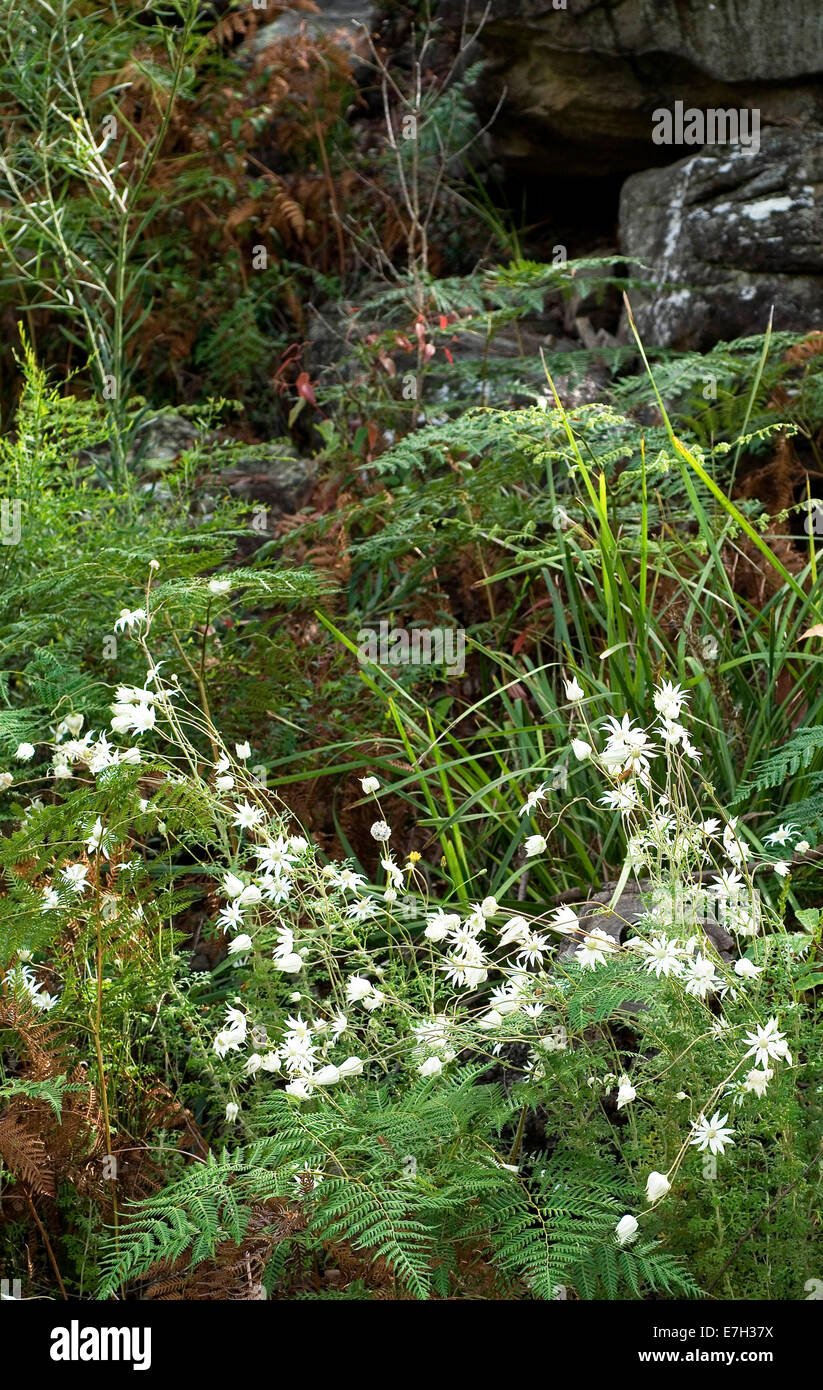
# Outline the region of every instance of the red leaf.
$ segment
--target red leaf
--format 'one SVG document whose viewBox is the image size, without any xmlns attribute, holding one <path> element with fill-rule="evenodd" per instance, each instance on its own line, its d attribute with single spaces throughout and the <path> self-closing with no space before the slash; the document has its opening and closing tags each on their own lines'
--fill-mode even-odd
<svg viewBox="0 0 823 1390">
<path fill-rule="evenodd" d="M 297 378 L 296 387 L 299 396 L 303 397 L 307 402 L 314 406 L 318 405 L 317 404 L 315 393 L 308 372 L 301 372 Z"/>
</svg>

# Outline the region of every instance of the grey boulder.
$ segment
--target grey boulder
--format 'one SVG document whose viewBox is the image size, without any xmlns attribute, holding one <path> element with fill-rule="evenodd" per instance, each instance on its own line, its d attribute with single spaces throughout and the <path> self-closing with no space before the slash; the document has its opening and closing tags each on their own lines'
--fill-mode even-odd
<svg viewBox="0 0 823 1390">
<path fill-rule="evenodd" d="M 646 344 L 686 349 L 706 349 L 714 343 L 764 331 L 773 305 L 775 329 L 802 332 L 821 326 L 823 319 L 823 135 L 819 130 L 771 129 L 763 130 L 759 149 L 740 146 L 706 147 L 672 165 L 635 174 L 624 182 L 620 200 L 620 242 L 633 276 L 653 282 L 651 289 L 631 295 L 637 326 Z"/>
</svg>

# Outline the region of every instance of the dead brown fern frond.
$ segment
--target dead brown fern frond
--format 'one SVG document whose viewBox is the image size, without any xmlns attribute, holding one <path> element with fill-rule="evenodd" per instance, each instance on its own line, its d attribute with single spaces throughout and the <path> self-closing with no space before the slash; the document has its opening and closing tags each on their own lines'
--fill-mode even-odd
<svg viewBox="0 0 823 1390">
<path fill-rule="evenodd" d="M 25 1183 L 30 1191 L 48 1196 L 54 1196 L 55 1190 L 54 1173 L 50 1163 L 43 1134 L 39 1128 L 37 1115 L 18 1107 L 11 1106 L 0 1118 L 0 1155 L 6 1168 Z"/>
<path fill-rule="evenodd" d="M 227 1240 L 217 1246 L 214 1256 L 192 1268 L 187 1267 L 189 1257 L 187 1252 L 171 1265 L 157 1265 L 145 1287 L 145 1298 L 163 1301 L 255 1301 L 261 1298 L 263 1274 L 275 1246 L 299 1234 L 306 1226 L 305 1217 L 285 1200 L 279 1198 L 255 1204 L 252 1208 L 244 1237 L 240 1244 Z"/>
</svg>

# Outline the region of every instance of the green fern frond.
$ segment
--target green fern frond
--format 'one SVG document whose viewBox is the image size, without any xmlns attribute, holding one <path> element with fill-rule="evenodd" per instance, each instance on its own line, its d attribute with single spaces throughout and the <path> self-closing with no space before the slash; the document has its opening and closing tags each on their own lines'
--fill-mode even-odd
<svg viewBox="0 0 823 1390">
<path fill-rule="evenodd" d="M 799 771 L 808 769 L 819 751 L 823 748 L 823 726 L 817 725 L 797 730 L 783 747 L 758 762 L 753 769 L 751 777 L 735 789 L 734 804 L 750 800 L 759 792 L 783 784 L 788 778 L 796 775 Z"/>
</svg>

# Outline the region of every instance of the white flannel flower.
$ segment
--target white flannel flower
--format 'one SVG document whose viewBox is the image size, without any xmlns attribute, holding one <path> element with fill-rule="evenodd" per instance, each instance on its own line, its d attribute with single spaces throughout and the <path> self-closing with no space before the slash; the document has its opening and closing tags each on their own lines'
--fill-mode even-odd
<svg viewBox="0 0 823 1390">
<path fill-rule="evenodd" d="M 231 955 L 241 954 L 251 950 L 253 946 L 252 938 L 248 934 L 242 933 L 233 939 L 228 948 L 228 953 Z"/>
<path fill-rule="evenodd" d="M 15 760 L 25 762 L 30 761 L 35 755 L 36 749 L 34 745 L 28 742 L 23 742 L 18 745 L 15 754 Z"/>
<path fill-rule="evenodd" d="M 79 894 L 83 893 L 86 889 L 91 887 L 87 880 L 88 865 L 78 863 L 68 866 L 60 871 L 60 876 L 72 891 Z"/>
<path fill-rule="evenodd" d="M 664 743 L 672 747 L 676 747 L 679 743 L 683 742 L 684 744 L 688 742 L 688 734 L 684 726 L 677 722 L 667 722 L 662 723 L 659 730 L 660 735 Z"/>
<path fill-rule="evenodd" d="M 404 886 L 404 877 L 403 872 L 400 868 L 390 856 L 380 859 L 381 866 L 387 874 L 389 878 L 390 887 L 395 890 L 402 890 Z"/>
<path fill-rule="evenodd" d="M 221 1058 L 225 1057 L 230 1050 L 238 1051 L 242 1045 L 243 1039 L 238 1033 L 229 1028 L 224 1028 L 219 1031 L 214 1040 L 213 1045 L 213 1049 L 217 1056 Z"/>
<path fill-rule="evenodd" d="M 354 1003 L 359 1002 L 366 998 L 372 991 L 373 987 L 370 981 L 364 977 L 358 976 L 350 976 L 346 983 L 346 997 L 349 1003 Z"/>
<path fill-rule="evenodd" d="M 635 949 L 639 950 L 645 957 L 645 966 L 648 973 L 654 973 L 659 979 L 661 975 L 668 978 L 670 975 L 679 976 L 683 971 L 682 953 L 676 941 L 669 940 L 662 936 L 656 936 L 651 942 L 637 941 Z"/>
<path fill-rule="evenodd" d="M 798 829 L 797 825 L 793 823 L 781 823 L 776 831 L 772 832 L 764 837 L 765 842 L 774 845 L 784 845 L 791 842 L 792 837 L 792 833 Z"/>
<path fill-rule="evenodd" d="M 305 1040 L 290 1034 L 285 1037 L 281 1053 L 283 1062 L 289 1073 L 305 1076 L 311 1075 L 313 1070 L 315 1046 L 310 1040 Z"/>
<path fill-rule="evenodd" d="M 371 899 L 364 897 L 359 897 L 347 908 L 347 916 L 353 920 L 359 922 L 368 920 L 375 915 L 376 911 L 375 903 Z"/>
<path fill-rule="evenodd" d="M 564 680 L 564 686 L 566 698 L 569 702 L 576 703 L 582 700 L 585 695 L 585 691 L 574 676 L 571 680 Z"/>
<path fill-rule="evenodd" d="M 441 1073 L 443 1069 L 443 1062 L 439 1057 L 433 1056 L 419 1064 L 418 1071 L 421 1076 L 426 1077 L 437 1075 Z"/>
<path fill-rule="evenodd" d="M 759 967 L 746 957 L 736 960 L 734 967 L 734 972 L 740 977 L 744 979 L 756 979 L 763 971 L 763 967 Z"/>
<path fill-rule="evenodd" d="M 514 943 L 522 946 L 530 935 L 530 928 L 526 919 L 521 916 L 516 916 L 509 919 L 501 930 L 500 941 L 501 947 Z"/>
<path fill-rule="evenodd" d="M 310 1042 L 312 1035 L 312 1026 L 299 1014 L 295 1017 L 289 1015 L 286 1020 L 286 1037 L 296 1039 L 303 1044 Z"/>
<path fill-rule="evenodd" d="M 232 821 L 233 825 L 241 829 L 251 829 L 259 825 L 263 819 L 263 813 L 261 809 L 250 804 L 246 798 L 242 803 L 234 807 L 236 814 Z"/>
<path fill-rule="evenodd" d="M 103 858 L 108 859 L 110 850 L 111 836 L 104 828 L 101 818 L 97 817 L 86 843 L 86 849 L 89 854 L 99 851 Z"/>
<path fill-rule="evenodd" d="M 346 868 L 338 871 L 335 866 L 326 866 L 334 870 L 334 876 L 335 886 L 342 888 L 345 891 L 357 891 L 361 885 L 365 882 L 364 876 Z"/>
<path fill-rule="evenodd" d="M 148 731 L 154 727 L 156 722 L 156 713 L 153 705 L 142 702 L 135 703 L 115 703 L 111 707 L 114 716 L 111 721 L 112 730 L 122 735 L 134 731 L 137 736 Z"/>
<path fill-rule="evenodd" d="M 31 1002 L 36 1009 L 43 1012 L 47 1012 L 55 1006 L 58 1001 L 58 996 L 52 995 L 40 987 L 31 992 Z"/>
<path fill-rule="evenodd" d="M 526 838 L 524 846 L 526 857 L 531 858 L 543 853 L 547 847 L 547 842 L 542 835 L 536 834 Z"/>
<path fill-rule="evenodd" d="M 593 969 L 600 965 L 606 965 L 606 953 L 613 952 L 616 948 L 614 940 L 604 931 L 600 928 L 595 928 L 591 931 L 586 933 L 581 944 L 577 949 L 575 953 L 576 958 L 584 968 Z"/>
<path fill-rule="evenodd" d="M 297 952 L 274 952 L 273 959 L 275 967 L 284 973 L 296 974 L 302 969 L 304 963 L 302 958 Z"/>
<path fill-rule="evenodd" d="M 311 1086 L 308 1081 L 302 1078 L 298 1078 L 289 1082 L 285 1087 L 285 1092 L 300 1101 L 307 1099 L 311 1096 Z"/>
<path fill-rule="evenodd" d="M 460 917 L 455 914 L 448 914 L 439 910 L 427 918 L 427 923 L 423 934 L 427 939 L 437 942 L 445 940 L 448 935 L 460 926 Z"/>
<path fill-rule="evenodd" d="M 656 710 L 663 720 L 672 723 L 679 720 L 683 706 L 688 698 L 679 685 L 664 681 L 655 691 L 653 702 Z"/>
<path fill-rule="evenodd" d="M 725 902 L 721 900 L 722 910 L 722 920 L 727 929 L 740 936 L 749 937 L 754 937 L 757 933 L 759 922 L 759 913 L 756 900 L 751 898 L 743 901 L 735 899 Z"/>
<path fill-rule="evenodd" d="M 726 855 L 730 862 L 735 865 L 740 865 L 751 855 L 751 846 L 737 836 L 738 817 L 731 817 L 724 828 L 723 837 L 723 844 Z"/>
<path fill-rule="evenodd" d="M 114 624 L 114 631 L 123 631 L 128 630 L 146 620 L 146 612 L 142 609 L 128 610 L 127 608 L 123 608 Z"/>
<path fill-rule="evenodd" d="M 314 1085 L 323 1087 L 333 1085 L 339 1082 L 341 1078 L 341 1074 L 339 1068 L 331 1063 L 317 1070 L 312 1076 L 312 1081 Z"/>
<path fill-rule="evenodd" d="M 723 870 L 720 875 L 715 877 L 710 890 L 718 900 L 724 901 L 739 896 L 741 889 L 744 885 L 744 880 L 740 873 L 733 869 L 731 870 Z"/>
<path fill-rule="evenodd" d="M 635 1240 L 638 1229 L 638 1223 L 634 1216 L 630 1214 L 625 1214 L 617 1224 L 616 1229 L 616 1234 L 618 1242 L 622 1247 L 631 1243 Z"/>
<path fill-rule="evenodd" d="M 552 930 L 565 934 L 577 932 L 581 930 L 580 918 L 570 906 L 564 905 L 554 910 L 549 925 Z"/>
<path fill-rule="evenodd" d="M 232 1006 L 227 1006 L 226 1011 L 226 1026 L 238 1034 L 244 1042 L 247 1031 L 247 1021 L 245 1016 L 240 1009 Z"/>
<path fill-rule="evenodd" d="M 617 1109 L 620 1110 L 626 1105 L 632 1102 L 636 1097 L 636 1090 L 629 1080 L 628 1076 L 624 1074 L 620 1077 L 618 1085 L 617 1102 Z"/>
<path fill-rule="evenodd" d="M 748 1072 L 744 1080 L 742 1090 L 755 1094 L 759 1099 L 764 1095 L 770 1081 L 774 1075 L 773 1069 L 766 1068 L 762 1070 L 755 1068 Z"/>
<path fill-rule="evenodd" d="M 626 783 L 610 791 L 600 798 L 600 803 L 614 810 L 618 810 L 623 814 L 628 814 L 640 804 L 637 792 L 631 783 Z"/>
<path fill-rule="evenodd" d="M 379 779 L 374 776 L 370 775 L 361 779 L 361 786 L 364 793 L 367 795 L 378 792 L 380 786 Z"/>
<path fill-rule="evenodd" d="M 520 949 L 516 957 L 516 964 L 522 968 L 526 966 L 541 965 L 544 954 L 549 950 L 549 943 L 547 938 L 529 931 L 520 944 Z"/>
<path fill-rule="evenodd" d="M 488 964 L 480 946 L 474 940 L 462 950 L 459 957 L 452 956 L 447 966 L 441 967 L 457 988 L 474 989 L 488 978 Z"/>
<path fill-rule="evenodd" d="M 361 1075 L 364 1070 L 364 1063 L 362 1059 L 356 1056 L 350 1056 L 340 1063 L 338 1069 L 341 1078 L 356 1076 Z"/>
<path fill-rule="evenodd" d="M 650 758 L 656 751 L 645 730 L 633 723 L 629 715 L 625 714 L 620 722 L 615 716 L 608 716 L 605 722 L 609 732 L 605 747 L 599 757 L 600 763 L 607 768 L 633 773 L 643 773 L 648 771 Z"/>
<path fill-rule="evenodd" d="M 380 820 L 373 823 L 370 828 L 370 834 L 372 838 L 381 843 L 387 842 L 391 837 L 392 832 L 390 827 L 385 820 Z"/>
<path fill-rule="evenodd" d="M 697 953 L 693 958 L 687 960 L 684 967 L 683 974 L 687 993 L 702 999 L 706 998 L 707 993 L 716 991 L 722 984 L 722 979 L 717 973 L 713 962 L 701 953 Z"/>
<path fill-rule="evenodd" d="M 237 900 L 224 906 L 217 915 L 216 919 L 216 923 L 222 930 L 233 931 L 243 923 L 243 909 Z"/>
<path fill-rule="evenodd" d="M 717 1110 L 708 1121 L 702 1113 L 693 1126 L 693 1136 L 689 1142 L 701 1151 L 708 1150 L 715 1155 L 724 1153 L 726 1147 L 733 1146 L 735 1141 L 731 1138 L 735 1131 L 730 1128 L 725 1128 L 729 1114 L 721 1116 Z"/>
<path fill-rule="evenodd" d="M 531 814 L 541 802 L 545 799 L 546 791 L 546 784 L 541 784 L 527 794 L 526 800 L 519 810 L 519 814 L 521 817 L 527 814 Z"/>
<path fill-rule="evenodd" d="M 460 959 L 464 959 L 477 948 L 478 925 L 470 919 L 463 923 L 459 923 L 449 934 L 449 938 L 453 945 L 454 952 Z"/>
<path fill-rule="evenodd" d="M 758 1026 L 754 1032 L 746 1035 L 743 1041 L 750 1047 L 745 1056 L 754 1056 L 757 1065 L 766 1068 L 770 1060 L 785 1060 L 792 1066 L 792 1057 L 784 1034 L 779 1032 L 779 1023 L 776 1017 L 771 1017 L 765 1026 Z"/>
<path fill-rule="evenodd" d="M 667 1194 L 671 1185 L 666 1175 L 655 1170 L 650 1173 L 646 1185 L 646 1201 L 652 1204 Z"/>
</svg>

